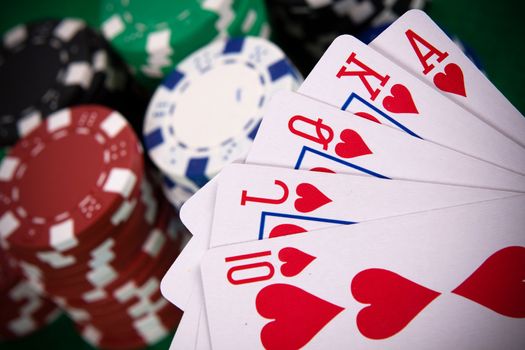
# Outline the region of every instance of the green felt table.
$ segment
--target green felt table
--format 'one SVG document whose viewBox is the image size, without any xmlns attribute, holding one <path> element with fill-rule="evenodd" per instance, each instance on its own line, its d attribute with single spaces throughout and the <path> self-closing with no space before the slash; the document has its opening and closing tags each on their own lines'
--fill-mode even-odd
<svg viewBox="0 0 525 350">
<path fill-rule="evenodd" d="M 487 75 L 509 100 L 524 114 L 525 110 L 524 86 L 525 82 L 525 28 L 523 20 L 525 12 L 525 2 L 518 0 L 497 1 L 483 0 L 472 1 L 464 0 L 434 0 L 427 9 L 427 13 L 440 25 L 450 33 L 457 35 L 460 39 L 472 47 L 481 59 Z M 46 17 L 81 17 L 91 26 L 97 26 L 98 0 L 3 0 L 0 15 L 0 33 L 19 23 Z M 93 349 L 76 335 L 72 322 L 66 316 L 62 316 L 48 327 L 28 337 L 14 341 L 0 343 L 0 348 L 9 350 L 22 349 Z M 168 337 L 150 349 L 168 349 L 172 337 Z"/>
</svg>

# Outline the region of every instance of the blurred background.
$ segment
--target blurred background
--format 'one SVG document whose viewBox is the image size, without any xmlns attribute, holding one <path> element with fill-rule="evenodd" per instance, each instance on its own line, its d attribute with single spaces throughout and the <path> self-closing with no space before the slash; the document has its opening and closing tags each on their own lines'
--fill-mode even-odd
<svg viewBox="0 0 525 350">
<path fill-rule="evenodd" d="M 489 78 L 512 103 L 523 113 L 525 109 L 525 100 L 523 96 L 525 89 L 525 62 L 524 58 L 525 48 L 523 17 L 525 10 L 525 2 L 518 0 L 504 0 L 500 1 L 486 0 L 471 1 L 465 0 L 432 0 L 425 3 L 425 10 L 443 29 L 459 38 L 473 49 L 479 57 Z M 75 17 L 84 19 L 89 25 L 97 28 L 100 24 L 100 0 L 78 0 L 74 1 L 48 0 L 23 0 L 11 1 L 3 0 L 3 9 L 0 14 L 0 33 L 4 32 L 14 25 L 37 19 L 46 18 Z M 272 10 L 270 6 L 280 1 L 266 1 L 270 15 Z M 277 28 L 273 29 L 278 32 L 284 30 Z M 402 3 L 407 1 L 397 1 Z"/>
</svg>

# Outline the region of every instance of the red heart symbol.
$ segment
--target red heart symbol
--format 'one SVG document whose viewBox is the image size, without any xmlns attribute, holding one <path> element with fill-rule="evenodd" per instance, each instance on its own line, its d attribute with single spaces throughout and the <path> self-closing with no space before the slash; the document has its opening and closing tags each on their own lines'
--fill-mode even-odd
<svg viewBox="0 0 525 350">
<path fill-rule="evenodd" d="M 280 224 L 282 225 L 275 226 L 271 231 L 269 235 L 269 238 L 273 238 L 283 236 L 300 233 L 306 232 L 307 230 L 297 225 L 291 224 Z"/>
<path fill-rule="evenodd" d="M 262 344 L 265 349 L 271 350 L 275 349 L 284 350 L 291 349 L 295 350 L 304 346 L 327 324 L 344 309 L 292 285 L 282 284 L 274 284 L 265 287 L 258 292 L 256 299 L 256 308 L 259 315 L 265 318 L 275 320 L 268 323 L 262 328 L 260 336 Z"/>
<path fill-rule="evenodd" d="M 351 283 L 351 293 L 358 302 L 370 305 L 363 308 L 358 314 L 356 320 L 358 328 L 363 335 L 372 339 L 384 339 L 392 336 L 403 329 L 412 319 L 441 293 L 437 292 L 422 286 L 388 270 L 380 269 L 368 269 L 356 274 Z"/>
<path fill-rule="evenodd" d="M 313 211 L 326 204 L 333 201 L 327 197 L 313 185 L 306 183 L 300 183 L 296 189 L 296 193 L 299 197 L 294 203 L 295 209 L 300 212 L 304 213 Z"/>
<path fill-rule="evenodd" d="M 413 113 L 417 114 L 419 113 L 417 109 L 410 93 L 408 89 L 404 86 L 400 84 L 396 84 L 391 87 L 390 91 L 392 95 L 388 96 L 383 99 L 383 105 L 385 109 L 391 112 L 396 113 Z"/>
<path fill-rule="evenodd" d="M 332 170 L 324 167 L 313 167 L 315 168 L 311 168 L 310 171 L 321 172 L 330 173 L 334 173 L 336 172 Z"/>
<path fill-rule="evenodd" d="M 354 114 L 362 118 L 367 119 L 374 122 L 381 124 L 379 120 L 370 114 L 365 112 L 358 112 Z"/>
<path fill-rule="evenodd" d="M 372 153 L 363 140 L 359 134 L 353 130 L 349 129 L 346 129 L 341 132 L 340 136 L 341 142 L 336 145 L 335 150 L 337 155 L 343 158 L 351 158 L 360 156 Z"/>
<path fill-rule="evenodd" d="M 282 274 L 286 277 L 292 277 L 298 274 L 316 258 L 295 248 L 287 247 L 280 250 L 278 254 L 278 259 L 284 263 L 280 269 Z"/>
<path fill-rule="evenodd" d="M 438 73 L 434 76 L 433 80 L 436 87 L 443 91 L 448 92 L 466 97 L 466 94 L 464 82 L 464 77 L 461 68 L 457 64 L 453 63 L 449 63 L 444 67 L 444 72 Z"/>
<path fill-rule="evenodd" d="M 514 246 L 501 249 L 492 255 L 458 287 L 451 292 L 471 300 L 505 316 L 517 318 L 525 318 L 525 247 Z"/>
</svg>

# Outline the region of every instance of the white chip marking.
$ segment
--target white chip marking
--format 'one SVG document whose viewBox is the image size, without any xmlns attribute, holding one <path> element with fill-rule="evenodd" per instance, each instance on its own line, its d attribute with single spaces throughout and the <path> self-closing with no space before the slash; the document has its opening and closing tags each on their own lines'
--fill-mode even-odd
<svg viewBox="0 0 525 350">
<path fill-rule="evenodd" d="M 165 29 L 159 31 L 150 33 L 147 38 L 146 48 L 147 54 L 153 54 L 157 52 L 172 53 L 171 44 L 170 46 L 171 29 Z"/>
<path fill-rule="evenodd" d="M 162 68 L 167 66 L 172 65 L 172 61 L 168 55 L 153 55 L 148 57 L 147 62 L 149 67 L 152 68 Z"/>
<path fill-rule="evenodd" d="M 307 3 L 309 7 L 314 9 L 316 8 L 320 8 L 328 5 L 332 5 L 333 4 L 333 0 L 306 0 L 306 4 Z"/>
<path fill-rule="evenodd" d="M 162 233 L 162 231 L 158 229 L 153 229 L 147 239 L 142 248 L 144 252 L 153 257 L 155 257 L 158 255 L 165 243 L 166 239 Z"/>
<path fill-rule="evenodd" d="M 88 312 L 82 309 L 79 309 L 70 307 L 66 307 L 66 310 L 69 315 L 76 321 L 78 322 L 90 320 L 90 316 Z"/>
<path fill-rule="evenodd" d="M 108 67 L 108 57 L 105 51 L 103 50 L 99 50 L 94 54 L 93 61 L 93 65 L 95 72 L 100 72 L 105 71 Z"/>
<path fill-rule="evenodd" d="M 20 163 L 20 159 L 16 157 L 8 156 L 6 156 L 0 164 L 0 181 L 11 181 L 15 172 L 17 168 Z"/>
<path fill-rule="evenodd" d="M 70 109 L 67 108 L 59 111 L 52 114 L 46 119 L 47 125 L 47 129 L 49 133 L 52 133 L 59 129 L 69 126 L 71 123 L 71 114 Z"/>
<path fill-rule="evenodd" d="M 32 318 L 28 317 L 20 316 L 19 318 L 15 319 L 8 323 L 8 328 L 15 334 L 20 335 L 24 335 L 29 333 L 36 329 L 36 324 Z"/>
<path fill-rule="evenodd" d="M 87 90 L 90 86 L 92 81 L 93 75 L 93 70 L 90 64 L 83 62 L 74 62 L 69 65 L 64 78 L 64 85 L 79 85 Z"/>
<path fill-rule="evenodd" d="M 101 123 L 100 127 L 105 133 L 108 137 L 113 138 L 120 133 L 120 131 L 126 127 L 127 123 L 123 116 L 119 113 L 114 111 Z"/>
<path fill-rule="evenodd" d="M 103 23 L 102 28 L 103 35 L 108 39 L 110 40 L 122 33 L 124 31 L 125 27 L 124 23 L 120 17 L 116 14 L 115 14 Z"/>
<path fill-rule="evenodd" d="M 8 237 L 20 227 L 20 223 L 19 221 L 14 214 L 10 211 L 7 211 L 0 219 L 0 235 L 2 239 L 6 239 Z"/>
<path fill-rule="evenodd" d="M 85 27 L 85 23 L 79 20 L 73 19 L 66 19 L 61 21 L 59 25 L 55 28 L 54 33 L 55 36 L 66 42 L 70 41 L 79 31 Z"/>
<path fill-rule="evenodd" d="M 110 266 L 106 265 L 103 265 L 88 273 L 87 278 L 93 285 L 97 287 L 102 288 L 106 286 L 115 280 L 118 276 L 117 272 Z"/>
<path fill-rule="evenodd" d="M 160 68 L 156 67 L 141 66 L 141 70 L 146 76 L 156 78 L 161 78 L 164 76 L 163 73 Z"/>
<path fill-rule="evenodd" d="M 76 261 L 75 256 L 63 255 L 58 252 L 38 252 L 37 256 L 39 260 L 50 265 L 51 267 L 56 268 L 61 268 L 73 265 Z"/>
<path fill-rule="evenodd" d="M 116 226 L 122 223 L 127 221 L 129 219 L 135 208 L 137 203 L 137 201 L 135 198 L 130 201 L 126 199 L 113 215 L 111 219 L 112 224 Z"/>
<path fill-rule="evenodd" d="M 119 301 L 124 302 L 128 300 L 135 295 L 135 290 L 136 286 L 134 282 L 128 282 L 114 292 L 114 295 Z"/>
<path fill-rule="evenodd" d="M 18 121 L 17 126 L 18 132 L 22 137 L 27 135 L 36 128 L 42 123 L 42 116 L 40 112 L 39 111 L 35 111 L 25 116 L 21 119 Z"/>
<path fill-rule="evenodd" d="M 106 291 L 102 289 L 97 288 L 83 294 L 82 299 L 87 302 L 95 302 L 103 299 L 107 297 L 107 295 Z"/>
<path fill-rule="evenodd" d="M 270 37 L 271 33 L 271 29 L 269 25 L 268 24 L 264 24 L 261 29 L 259 35 L 260 37 L 268 39 Z"/>
<path fill-rule="evenodd" d="M 105 192 L 116 193 L 121 194 L 124 198 L 128 198 L 134 187 L 137 180 L 136 176 L 131 170 L 122 168 L 114 168 L 110 171 L 109 175 L 104 184 L 103 189 Z"/>
<path fill-rule="evenodd" d="M 150 314 L 143 318 L 134 322 L 133 324 L 135 329 L 137 330 L 146 341 L 151 343 L 154 342 L 165 335 L 168 331 L 164 326 L 158 317 L 152 314 Z"/>
<path fill-rule="evenodd" d="M 255 10 L 251 9 L 247 14 L 242 24 L 241 28 L 242 32 L 246 33 L 251 30 L 251 29 L 257 18 L 257 14 Z"/>
<path fill-rule="evenodd" d="M 84 337 L 92 343 L 94 344 L 98 344 L 99 343 L 102 336 L 101 332 L 97 329 L 94 327 L 90 325 L 89 325 L 83 329 L 82 333 L 83 337 Z"/>
<path fill-rule="evenodd" d="M 56 250 L 63 251 L 75 247 L 78 243 L 74 233 L 74 222 L 71 218 L 58 224 L 53 225 L 50 229 L 50 243 Z"/>
<path fill-rule="evenodd" d="M 26 26 L 24 25 L 20 25 L 15 27 L 8 32 L 4 34 L 3 38 L 4 44 L 4 46 L 11 49 L 12 48 L 18 45 L 24 41 L 25 41 L 28 35 Z"/>
</svg>

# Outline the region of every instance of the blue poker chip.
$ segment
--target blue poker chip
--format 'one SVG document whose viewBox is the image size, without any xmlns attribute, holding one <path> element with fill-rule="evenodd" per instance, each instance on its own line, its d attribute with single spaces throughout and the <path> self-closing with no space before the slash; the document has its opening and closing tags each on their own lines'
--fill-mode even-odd
<svg viewBox="0 0 525 350">
<path fill-rule="evenodd" d="M 169 178 L 182 183 L 190 182 L 200 188 L 227 164 L 246 155 L 253 141 L 261 121 L 265 105 L 275 91 L 282 89 L 292 90 L 298 87 L 302 80 L 299 74 L 279 47 L 264 39 L 251 37 L 218 40 L 202 48 L 182 61 L 165 79 L 156 91 L 147 110 L 143 130 L 145 147 L 152 160 Z"/>
</svg>

